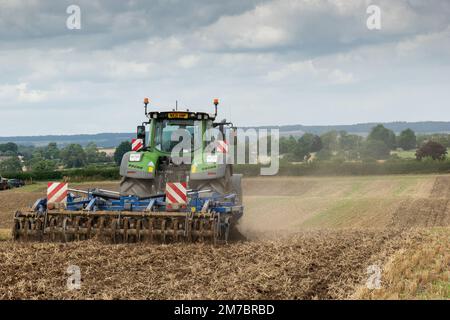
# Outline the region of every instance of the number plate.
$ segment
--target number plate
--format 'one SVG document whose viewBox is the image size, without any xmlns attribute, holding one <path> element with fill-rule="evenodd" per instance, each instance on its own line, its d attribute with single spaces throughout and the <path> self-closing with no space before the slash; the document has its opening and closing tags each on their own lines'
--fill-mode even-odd
<svg viewBox="0 0 450 320">
<path fill-rule="evenodd" d="M 168 116 L 169 119 L 188 119 L 188 113 L 169 113 Z"/>
<path fill-rule="evenodd" d="M 131 155 L 130 153 L 129 160 L 131 162 L 139 162 L 141 159 L 141 154 L 137 153 L 132 153 Z"/>
</svg>

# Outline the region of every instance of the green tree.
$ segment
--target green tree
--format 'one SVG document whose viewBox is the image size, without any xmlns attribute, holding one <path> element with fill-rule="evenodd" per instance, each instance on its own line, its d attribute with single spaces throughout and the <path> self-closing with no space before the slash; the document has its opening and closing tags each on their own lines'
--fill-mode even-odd
<svg viewBox="0 0 450 320">
<path fill-rule="evenodd" d="M 22 145 L 18 146 L 18 154 L 19 154 L 24 157 L 22 159 L 26 161 L 31 159 L 32 157 L 33 152 L 35 151 L 35 147 L 33 146 L 25 146 Z"/>
<path fill-rule="evenodd" d="M 329 160 L 331 159 L 333 155 L 332 153 L 329 149 L 325 148 L 323 148 L 323 149 L 318 152 L 317 151 L 316 158 L 319 160 Z"/>
<path fill-rule="evenodd" d="M 1 144 L 0 145 L 0 151 L 1 153 L 5 153 L 9 151 L 14 154 L 17 154 L 18 150 L 18 146 L 15 143 L 11 142 L 7 142 L 9 143 Z"/>
<path fill-rule="evenodd" d="M 379 160 L 388 158 L 390 154 L 390 150 L 389 148 L 383 141 L 379 140 L 367 140 L 363 145 L 361 149 L 361 155 L 363 159 L 375 159 Z"/>
<path fill-rule="evenodd" d="M 309 133 L 305 133 L 298 141 L 299 144 L 303 145 L 311 152 L 316 152 L 322 149 L 323 145 L 320 137 L 316 135 Z"/>
<path fill-rule="evenodd" d="M 56 161 L 52 160 L 42 159 L 44 158 L 38 158 L 40 159 L 35 159 L 32 161 L 31 168 L 34 171 L 52 171 L 56 169 L 57 165 Z"/>
<path fill-rule="evenodd" d="M 402 148 L 404 150 L 410 150 L 416 148 L 417 143 L 417 139 L 415 134 L 413 130 L 409 129 L 405 129 L 407 130 L 402 131 L 399 136 L 398 139 L 398 146 Z"/>
<path fill-rule="evenodd" d="M 316 152 L 320 151 L 323 147 L 323 145 L 321 140 L 319 136 L 311 134 L 312 133 L 305 133 L 298 141 L 296 146 L 295 146 L 293 154 L 296 160 L 304 160 L 310 157 L 310 153 L 312 152 Z"/>
<path fill-rule="evenodd" d="M 84 150 L 81 145 L 77 144 L 70 144 L 61 150 L 61 159 L 64 165 L 68 168 L 76 168 L 85 166 L 87 162 L 86 159 L 86 155 Z"/>
<path fill-rule="evenodd" d="M 297 141 L 292 135 L 288 137 L 290 138 L 282 137 L 280 138 L 279 143 L 279 150 L 280 154 L 283 154 L 292 153 L 297 143 Z"/>
<path fill-rule="evenodd" d="M 21 172 L 22 170 L 22 165 L 20 161 L 17 157 L 11 157 L 9 158 L 4 160 L 0 162 L 0 172 L 6 173 L 10 173 Z"/>
<path fill-rule="evenodd" d="M 99 152 L 101 151 L 97 152 L 97 162 L 111 162 L 112 160 L 112 158 L 105 153 L 107 152 Z"/>
<path fill-rule="evenodd" d="M 340 133 L 339 142 L 339 148 L 344 151 L 346 151 L 355 150 L 359 148 L 362 143 L 363 139 L 361 136 L 356 135 L 352 134 L 348 134 L 347 132 L 343 131 Z"/>
<path fill-rule="evenodd" d="M 17 153 L 10 150 L 9 150 L 5 152 L 3 152 L 3 156 L 10 157 L 16 157 L 17 155 Z"/>
<path fill-rule="evenodd" d="M 355 160 L 359 159 L 359 150 L 363 142 L 363 138 L 360 136 L 352 134 L 349 134 L 345 131 L 341 131 L 339 134 L 339 150 L 337 154 L 338 156 L 343 158 L 346 160 Z"/>
<path fill-rule="evenodd" d="M 60 151 L 58 148 L 56 143 L 54 142 L 50 142 L 43 150 L 43 152 L 42 152 L 45 159 L 52 160 L 59 159 L 60 157 Z"/>
<path fill-rule="evenodd" d="M 450 147 L 450 135 L 448 134 L 444 134 L 440 133 L 442 134 L 435 134 L 421 135 L 417 137 L 417 145 L 420 146 L 430 140 L 441 144 L 445 147 L 448 148 Z"/>
<path fill-rule="evenodd" d="M 339 133 L 336 131 L 330 131 L 325 133 L 320 136 L 323 146 L 323 148 L 327 149 L 333 152 L 333 151 L 337 151 L 339 146 Z"/>
<path fill-rule="evenodd" d="M 90 142 L 90 143 L 86 145 L 85 150 L 88 164 L 89 163 L 96 163 L 107 162 L 111 161 L 111 159 L 105 152 L 101 152 L 99 151 L 97 146 L 94 142 Z"/>
<path fill-rule="evenodd" d="M 312 152 L 316 152 L 320 151 L 323 147 L 323 144 L 321 139 L 318 135 L 314 135 L 311 142 L 310 147 L 310 151 Z"/>
<path fill-rule="evenodd" d="M 97 162 L 98 158 L 98 150 L 97 145 L 93 142 L 91 142 L 86 145 L 85 150 L 87 161 L 89 163 L 93 163 Z"/>
<path fill-rule="evenodd" d="M 380 124 L 374 127 L 373 127 L 371 131 L 368 136 L 367 140 L 377 141 L 381 141 L 391 150 L 395 148 L 396 142 L 396 137 L 394 132 L 384 127 L 384 126 Z"/>
<path fill-rule="evenodd" d="M 417 160 L 421 160 L 428 157 L 433 159 L 434 160 L 444 160 L 446 157 L 447 153 L 447 149 L 441 144 L 437 142 L 433 141 L 430 140 L 421 146 L 416 152 L 416 156 Z"/>
<path fill-rule="evenodd" d="M 131 142 L 127 141 L 123 141 L 123 142 L 119 144 L 114 153 L 114 160 L 119 166 L 120 164 L 123 156 L 126 152 L 131 151 Z"/>
</svg>

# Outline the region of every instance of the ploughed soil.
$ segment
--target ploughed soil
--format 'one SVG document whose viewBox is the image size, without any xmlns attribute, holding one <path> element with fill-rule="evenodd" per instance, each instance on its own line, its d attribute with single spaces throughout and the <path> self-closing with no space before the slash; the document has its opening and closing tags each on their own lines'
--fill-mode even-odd
<svg viewBox="0 0 450 320">
<path fill-rule="evenodd" d="M 368 277 L 367 268 L 372 265 L 383 266 L 392 255 L 424 240 L 424 229 L 449 226 L 450 176 L 431 176 L 412 181 L 408 178 L 393 185 L 390 179 L 358 180 L 309 178 L 268 178 L 248 179 L 244 181 L 246 216 L 240 228 L 247 240 L 232 242 L 228 245 L 214 246 L 207 244 L 104 244 L 94 240 L 66 243 L 32 243 L 0 241 L 0 299 L 220 299 L 334 299 L 351 298 L 357 289 L 365 284 Z M 386 192 L 394 194 L 388 210 L 379 209 L 375 217 L 382 222 L 375 229 L 360 226 L 352 215 L 346 228 L 308 228 L 301 224 L 292 227 L 293 212 L 286 214 L 285 210 L 292 210 L 306 222 L 320 214 L 327 219 L 336 201 L 368 201 L 368 208 L 389 196 Z M 25 189 L 0 192 L 0 228 L 10 228 L 14 210 L 31 204 L 39 197 L 45 196 L 45 187 L 29 190 Z M 80 267 L 81 286 L 79 290 L 69 290 L 67 283 L 70 276 L 70 266 Z M 106 183 L 99 187 L 117 191 L 117 183 Z M 265 206 L 249 208 L 249 203 L 256 206 L 261 199 L 266 199 Z M 74 187 L 86 189 L 90 185 L 84 184 Z M 276 226 L 272 233 L 268 232 L 271 225 Z M 341 213 L 341 209 L 339 218 L 349 219 Z M 269 201 L 275 201 L 276 205 L 270 206 Z"/>
<path fill-rule="evenodd" d="M 234 243 L 223 246 L 200 244 L 182 244 L 160 245 L 134 244 L 107 245 L 90 240 L 65 244 L 0 242 L 0 298 L 5 299 L 91 298 L 96 299 L 309 299 L 335 299 L 344 298 L 353 293 L 356 287 L 365 281 L 367 267 L 372 264 L 384 262 L 384 258 L 418 235 L 401 232 L 371 232 L 350 231 L 346 232 L 321 232 L 301 233 L 284 239 Z M 67 290 L 67 280 L 70 276 L 67 269 L 73 264 L 80 268 L 81 290 Z"/>
<path fill-rule="evenodd" d="M 437 177 L 430 194 L 429 198 L 411 199 L 407 199 L 403 201 L 395 212 L 390 227 L 404 228 L 421 227 L 433 227 L 450 226 L 450 177 L 445 176 L 443 177 Z"/>
<path fill-rule="evenodd" d="M 12 224 L 14 213 L 17 210 L 21 208 L 29 207 L 39 198 L 45 196 L 40 193 L 36 192 L 21 192 L 17 190 L 11 191 L 13 190 L 1 191 L 0 194 L 0 228 L 10 228 Z"/>
<path fill-rule="evenodd" d="M 46 197 L 46 184 L 39 184 L 37 185 L 31 185 L 4 191 L 0 191 L 0 229 L 11 228 L 14 214 L 17 210 L 25 210 L 31 207 L 37 199 Z M 118 182 L 102 182 L 98 183 L 92 182 L 94 183 L 81 183 L 69 184 L 69 187 L 73 188 L 86 190 L 93 187 L 109 190 L 118 190 Z"/>
</svg>

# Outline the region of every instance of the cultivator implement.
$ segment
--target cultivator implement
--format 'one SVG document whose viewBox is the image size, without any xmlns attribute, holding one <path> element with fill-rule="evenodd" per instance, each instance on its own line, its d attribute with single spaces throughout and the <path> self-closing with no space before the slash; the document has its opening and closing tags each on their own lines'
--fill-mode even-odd
<svg viewBox="0 0 450 320">
<path fill-rule="evenodd" d="M 28 211 L 17 211 L 14 216 L 13 236 L 14 240 L 35 241 L 59 241 L 64 242 L 90 239 L 95 237 L 100 240 L 116 243 L 141 242 L 160 242 L 164 243 L 181 241 L 190 242 L 210 242 L 215 244 L 227 242 L 230 228 L 242 215 L 243 207 L 235 204 L 235 194 L 221 195 L 208 190 L 202 191 L 189 190 L 186 204 L 180 205 L 169 204 L 164 193 L 145 198 L 141 198 L 134 196 L 121 196 L 117 193 L 110 191 L 97 189 L 85 191 L 81 190 L 69 189 L 65 203 L 47 203 L 47 198 L 39 199 Z"/>
</svg>

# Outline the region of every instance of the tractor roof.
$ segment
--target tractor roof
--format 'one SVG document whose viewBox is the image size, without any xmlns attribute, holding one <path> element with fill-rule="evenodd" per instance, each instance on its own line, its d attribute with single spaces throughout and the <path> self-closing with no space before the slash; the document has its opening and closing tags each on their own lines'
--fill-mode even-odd
<svg viewBox="0 0 450 320">
<path fill-rule="evenodd" d="M 149 118 L 154 119 L 184 119 L 201 120 L 205 120 L 209 119 L 211 120 L 215 120 L 215 116 L 216 115 L 203 112 L 194 112 L 187 110 L 185 111 L 161 111 L 163 112 L 153 111 L 148 113 Z"/>
</svg>

